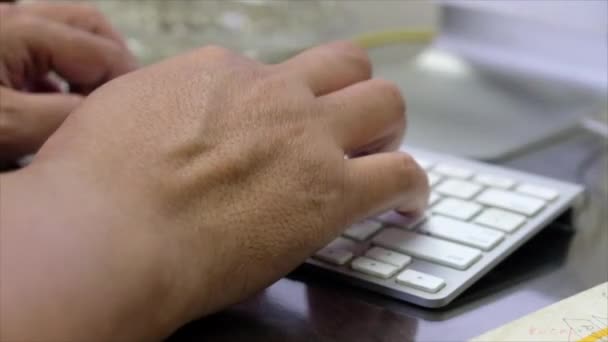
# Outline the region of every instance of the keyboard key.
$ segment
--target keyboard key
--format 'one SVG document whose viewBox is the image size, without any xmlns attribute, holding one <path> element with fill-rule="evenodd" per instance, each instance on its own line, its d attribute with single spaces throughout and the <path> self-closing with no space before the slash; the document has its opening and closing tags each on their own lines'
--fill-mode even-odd
<svg viewBox="0 0 608 342">
<path fill-rule="evenodd" d="M 427 176 L 429 184 L 431 187 L 435 185 L 440 181 L 442 177 L 436 173 L 430 172 L 426 174 L 428 175 Z"/>
<path fill-rule="evenodd" d="M 352 252 L 345 250 L 328 247 L 325 247 L 315 253 L 314 256 L 317 259 L 337 265 L 343 265 L 347 263 L 354 255 Z"/>
<path fill-rule="evenodd" d="M 320 260 L 334 264 L 339 265 L 343 265 L 349 261 L 354 256 L 354 252 L 357 248 L 357 244 L 351 240 L 349 240 L 344 238 L 338 237 L 325 247 L 315 253 L 314 257 Z"/>
<path fill-rule="evenodd" d="M 356 223 L 349 227 L 343 233 L 344 236 L 360 241 L 364 241 L 372 235 L 382 227 L 381 223 L 374 221 L 364 221 L 362 222 Z"/>
<path fill-rule="evenodd" d="M 488 251 L 496 246 L 504 238 L 504 234 L 495 230 L 490 229 L 466 222 L 461 221 L 439 216 L 433 216 L 421 227 L 421 231 L 437 237 L 475 247 Z"/>
<path fill-rule="evenodd" d="M 411 262 L 411 257 L 386 249 L 376 246 L 368 250 L 365 254 L 367 257 L 383 262 L 393 265 L 399 268 L 402 268 L 407 265 Z"/>
<path fill-rule="evenodd" d="M 516 190 L 518 192 L 536 197 L 546 200 L 551 201 L 556 199 L 559 195 L 558 191 L 550 188 L 544 187 L 528 184 L 522 184 L 517 187 Z"/>
<path fill-rule="evenodd" d="M 508 233 L 512 233 L 524 223 L 526 219 L 525 217 L 520 215 L 498 209 L 493 208 L 489 208 L 484 210 L 481 214 L 474 219 L 474 222 L 480 224 L 493 228 L 501 230 Z"/>
<path fill-rule="evenodd" d="M 446 176 L 463 179 L 468 179 L 473 175 L 473 171 L 463 168 L 446 164 L 439 164 L 432 170 L 435 172 Z"/>
<path fill-rule="evenodd" d="M 489 206 L 493 206 L 523 214 L 528 216 L 532 216 L 538 213 L 545 205 L 545 201 L 535 198 L 518 194 L 508 191 L 493 189 L 487 189 L 479 195 L 476 199 L 478 202 Z"/>
<path fill-rule="evenodd" d="M 371 240 L 376 245 L 403 253 L 425 260 L 462 270 L 466 269 L 481 257 L 481 251 L 477 249 L 471 248 L 435 238 L 395 228 L 388 228 L 383 230 Z"/>
<path fill-rule="evenodd" d="M 431 168 L 433 164 L 429 161 L 425 159 L 421 159 L 415 158 L 416 162 L 420 165 L 419 166 L 426 170 L 430 169 Z"/>
<path fill-rule="evenodd" d="M 488 186 L 500 188 L 504 189 L 508 189 L 515 185 L 515 181 L 509 178 L 500 176 L 484 174 L 481 174 L 476 176 L 474 180 L 478 183 Z"/>
<path fill-rule="evenodd" d="M 413 228 L 426 219 L 425 215 L 417 216 L 403 215 L 395 211 L 389 211 L 378 216 L 374 219 L 387 225 L 397 226 L 402 228 L 409 229 Z"/>
<path fill-rule="evenodd" d="M 430 206 L 434 205 L 437 201 L 441 199 L 441 195 L 440 197 L 437 193 L 433 192 L 431 192 L 430 194 L 429 201 L 428 205 Z"/>
<path fill-rule="evenodd" d="M 459 219 L 464 220 L 468 220 L 476 214 L 481 211 L 482 207 L 478 204 L 473 202 L 469 202 L 457 199 L 451 198 L 445 198 L 432 208 L 432 212 Z"/>
<path fill-rule="evenodd" d="M 408 269 L 398 275 L 395 282 L 405 285 L 421 290 L 432 293 L 435 293 L 445 286 L 445 282 L 443 279 L 427 274 L 420 272 L 414 270 Z"/>
<path fill-rule="evenodd" d="M 351 262 L 351 268 L 355 270 L 372 276 L 379 277 L 385 279 L 389 278 L 395 274 L 399 269 L 399 268 L 393 265 L 389 264 L 365 257 L 358 257 Z"/>
<path fill-rule="evenodd" d="M 337 238 L 331 241 L 326 247 L 330 247 L 339 249 L 348 250 L 354 252 L 356 252 L 358 248 L 358 244 L 355 242 L 349 239 L 341 237 L 337 237 Z"/>
<path fill-rule="evenodd" d="M 482 190 L 482 186 L 466 181 L 451 179 L 443 182 L 437 187 L 434 189 L 439 193 L 445 195 L 456 197 L 464 199 L 470 199 Z"/>
</svg>

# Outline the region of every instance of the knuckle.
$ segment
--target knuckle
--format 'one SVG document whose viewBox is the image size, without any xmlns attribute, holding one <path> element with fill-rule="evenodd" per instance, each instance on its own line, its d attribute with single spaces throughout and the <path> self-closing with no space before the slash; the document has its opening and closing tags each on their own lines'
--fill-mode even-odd
<svg viewBox="0 0 608 342">
<path fill-rule="evenodd" d="M 332 44 L 328 45 L 333 48 L 338 50 L 354 59 L 356 59 L 365 64 L 371 65 L 369 57 L 365 49 L 362 48 L 353 42 L 351 41 L 345 40 L 343 41 L 337 41 Z"/>
<path fill-rule="evenodd" d="M 210 58 L 216 60 L 220 60 L 235 56 L 235 53 L 228 49 L 217 45 L 208 45 L 199 49 L 199 53 L 207 58 Z"/>
<path fill-rule="evenodd" d="M 89 3 L 85 3 L 69 4 L 68 2 L 66 9 L 70 15 L 66 19 L 66 23 L 96 34 L 99 33 L 100 29 L 109 25 L 108 21 L 102 12 L 95 4 Z"/>
<path fill-rule="evenodd" d="M 402 152 L 396 154 L 395 158 L 395 162 L 398 169 L 404 173 L 408 173 L 410 172 L 417 167 L 417 164 L 415 160 L 410 154 Z"/>
<path fill-rule="evenodd" d="M 381 79 L 375 79 L 376 85 L 379 89 L 383 96 L 387 101 L 394 109 L 394 113 L 400 117 L 404 117 L 406 110 L 406 102 L 404 97 L 399 87 L 393 82 L 387 80 Z"/>
<path fill-rule="evenodd" d="M 248 91 L 243 95 L 243 99 L 248 105 L 257 106 L 261 103 L 266 103 L 266 110 L 270 111 L 272 115 L 277 115 L 277 119 L 286 114 L 291 112 L 296 108 L 301 108 L 303 104 L 296 99 L 288 97 L 282 97 L 273 99 L 273 101 L 268 101 L 268 94 L 276 94 L 294 91 L 298 91 L 295 84 L 288 79 L 279 74 L 273 74 L 263 67 L 258 68 L 254 67 L 250 68 L 240 68 L 236 70 L 243 85 L 248 84 Z"/>
<path fill-rule="evenodd" d="M 359 70 L 368 77 L 372 75 L 372 65 L 369 56 L 365 50 L 357 45 L 351 41 L 339 41 L 328 45 L 328 48 L 340 54 L 340 56 L 344 58 L 358 70 Z"/>
<path fill-rule="evenodd" d="M 399 182 L 399 186 L 408 187 L 416 183 L 413 183 L 418 180 L 419 172 L 419 166 L 411 155 L 402 152 L 395 154 L 394 162 L 394 169 L 396 172 L 396 176 Z"/>
</svg>

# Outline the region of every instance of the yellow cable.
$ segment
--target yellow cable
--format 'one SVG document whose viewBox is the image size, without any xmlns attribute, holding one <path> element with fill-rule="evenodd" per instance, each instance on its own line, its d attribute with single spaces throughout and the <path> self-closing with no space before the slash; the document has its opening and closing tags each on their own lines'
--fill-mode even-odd
<svg viewBox="0 0 608 342">
<path fill-rule="evenodd" d="M 429 43 L 435 36 L 435 32 L 428 29 L 414 29 L 399 28 L 388 30 L 364 33 L 350 39 L 364 49 L 371 49 L 388 45 L 403 44 L 422 44 Z M 272 56 L 268 56 L 264 61 L 270 63 L 279 63 L 305 50 L 310 47 L 300 48 L 273 54 Z"/>
<path fill-rule="evenodd" d="M 434 37 L 436 32 L 426 29 L 395 29 L 389 30 L 366 33 L 356 36 L 352 40 L 365 49 L 370 49 L 388 45 L 405 43 L 414 44 L 429 43 Z"/>
</svg>

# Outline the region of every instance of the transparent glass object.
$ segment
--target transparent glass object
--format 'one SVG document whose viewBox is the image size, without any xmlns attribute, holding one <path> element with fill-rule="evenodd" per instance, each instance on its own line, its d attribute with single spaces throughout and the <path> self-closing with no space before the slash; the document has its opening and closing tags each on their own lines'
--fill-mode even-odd
<svg viewBox="0 0 608 342">
<path fill-rule="evenodd" d="M 277 59 L 299 49 L 309 46 L 336 36 L 335 32 L 346 26 L 347 20 L 339 0 L 304 0 L 296 1 L 268 0 L 88 0 L 94 3 L 109 17 L 113 24 L 127 36 L 129 44 L 144 64 L 156 61 L 196 47 L 212 44 L 218 44 L 241 52 L 251 57 L 265 61 Z"/>
</svg>

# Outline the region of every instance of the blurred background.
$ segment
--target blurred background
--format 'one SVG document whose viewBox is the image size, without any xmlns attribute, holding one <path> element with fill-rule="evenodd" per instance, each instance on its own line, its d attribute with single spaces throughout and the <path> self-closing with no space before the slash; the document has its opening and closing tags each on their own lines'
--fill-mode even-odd
<svg viewBox="0 0 608 342">
<path fill-rule="evenodd" d="M 129 45 L 144 63 L 149 63 L 192 48 L 208 44 L 219 44 L 239 51 L 251 57 L 266 61 L 277 61 L 298 50 L 329 40 L 350 38 L 360 33 L 404 26 L 414 28 L 435 29 L 437 21 L 437 3 L 429 1 L 355 0 L 171 0 L 81 0 L 96 4 L 129 39 Z"/>
<path fill-rule="evenodd" d="M 407 97 L 409 125 L 408 143 L 448 153 L 485 160 L 499 161 L 543 144 L 549 143 L 582 125 L 605 137 L 608 131 L 608 1 L 603 0 L 323 0 L 80 0 L 94 3 L 127 38 L 129 46 L 145 65 L 203 45 L 216 44 L 227 47 L 264 62 L 279 62 L 310 46 L 337 39 L 354 39 L 369 50 L 375 75 L 392 80 L 401 87 Z"/>
</svg>

